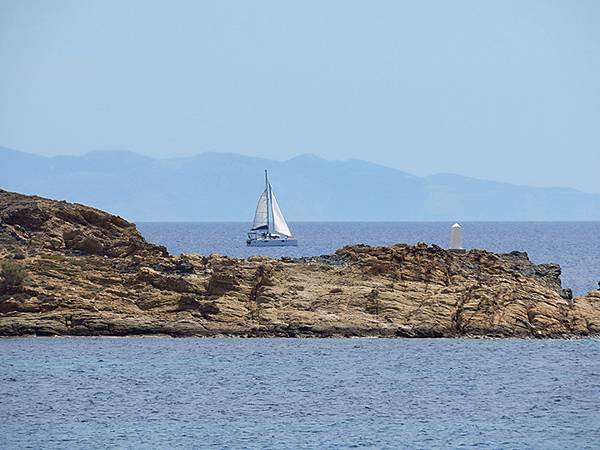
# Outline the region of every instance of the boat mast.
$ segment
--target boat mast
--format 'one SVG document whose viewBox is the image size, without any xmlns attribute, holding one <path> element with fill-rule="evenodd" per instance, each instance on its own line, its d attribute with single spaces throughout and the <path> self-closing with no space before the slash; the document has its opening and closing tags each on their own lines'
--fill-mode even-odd
<svg viewBox="0 0 600 450">
<path fill-rule="evenodd" d="M 270 233 L 270 226 L 269 219 L 270 215 L 269 213 L 271 202 L 271 193 L 270 186 L 268 180 L 268 176 L 266 168 L 265 171 L 265 180 L 267 195 L 267 232 Z"/>
</svg>

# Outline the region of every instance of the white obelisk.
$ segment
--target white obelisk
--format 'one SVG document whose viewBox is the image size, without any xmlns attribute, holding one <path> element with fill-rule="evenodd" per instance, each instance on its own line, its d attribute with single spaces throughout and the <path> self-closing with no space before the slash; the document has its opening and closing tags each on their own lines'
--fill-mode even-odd
<svg viewBox="0 0 600 450">
<path fill-rule="evenodd" d="M 457 223 L 456 223 L 451 227 L 450 248 L 451 249 L 455 250 L 462 249 L 461 232 L 461 226 Z"/>
</svg>

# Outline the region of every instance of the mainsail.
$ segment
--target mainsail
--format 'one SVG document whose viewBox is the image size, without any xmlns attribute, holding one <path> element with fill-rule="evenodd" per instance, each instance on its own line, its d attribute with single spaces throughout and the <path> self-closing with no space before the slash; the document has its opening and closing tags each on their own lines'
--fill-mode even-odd
<svg viewBox="0 0 600 450">
<path fill-rule="evenodd" d="M 271 189 L 272 207 L 273 219 L 273 226 L 274 232 L 288 237 L 292 237 L 292 234 L 288 226 L 279 206 L 274 194 Z"/>
<path fill-rule="evenodd" d="M 268 229 L 268 193 L 266 189 L 261 195 L 258 202 L 255 213 L 254 220 L 252 228 L 253 231 L 257 230 Z"/>
</svg>

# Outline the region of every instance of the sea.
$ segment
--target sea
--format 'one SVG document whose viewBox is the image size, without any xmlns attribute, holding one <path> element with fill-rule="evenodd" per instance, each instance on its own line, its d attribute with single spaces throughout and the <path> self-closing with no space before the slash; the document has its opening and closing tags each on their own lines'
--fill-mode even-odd
<svg viewBox="0 0 600 450">
<path fill-rule="evenodd" d="M 566 340 L 486 339 L 177 339 L 164 337 L 128 338 L 0 338 L 0 449 L 80 449 L 113 448 L 117 449 L 272 448 L 543 449 L 600 449 L 600 339 Z M 247 224 L 229 223 L 141 223 L 138 227 L 147 239 L 165 245 L 174 255 L 182 252 L 219 253 L 242 258 L 255 254 L 306 256 L 332 253 L 337 248 L 353 243 L 381 244 L 428 242 L 447 247 L 451 223 L 304 223 L 290 224 L 301 242 L 297 248 L 273 249 L 247 249 L 244 240 Z M 600 275 L 600 223 L 480 223 L 462 223 L 464 247 L 506 252 L 514 250 L 527 251 L 534 262 L 559 262 L 563 268 L 563 284 L 578 293 L 596 288 Z"/>
<path fill-rule="evenodd" d="M 600 341 L 592 339 L 578 340 L 357 339 L 187 339 L 159 338 L 25 338 L 0 340 L 0 448 L 5 449 L 179 449 L 209 448 L 224 449 L 322 448 L 425 449 L 597 449 L 600 445 Z"/>
</svg>

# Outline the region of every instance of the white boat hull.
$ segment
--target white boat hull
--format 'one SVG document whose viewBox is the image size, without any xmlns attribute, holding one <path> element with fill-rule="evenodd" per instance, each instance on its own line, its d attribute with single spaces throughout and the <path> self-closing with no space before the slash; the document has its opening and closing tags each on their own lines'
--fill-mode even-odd
<svg viewBox="0 0 600 450">
<path fill-rule="evenodd" d="M 247 240 L 247 246 L 252 247 L 272 247 L 295 246 L 299 245 L 297 239 L 291 238 L 287 239 L 285 238 L 279 239 L 281 238 L 273 238 L 269 239 L 251 239 Z"/>
</svg>

